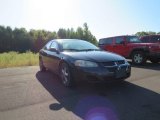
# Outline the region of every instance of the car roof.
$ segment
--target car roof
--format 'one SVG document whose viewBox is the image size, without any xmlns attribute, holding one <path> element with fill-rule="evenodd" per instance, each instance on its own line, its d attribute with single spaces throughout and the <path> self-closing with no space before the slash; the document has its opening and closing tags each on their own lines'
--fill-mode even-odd
<svg viewBox="0 0 160 120">
<path fill-rule="evenodd" d="M 56 42 L 61 41 L 63 41 L 66 40 L 64 41 L 69 40 L 67 41 L 71 40 L 75 40 L 84 41 L 86 40 L 76 39 L 54 39 L 50 41 L 58 41 Z"/>
<path fill-rule="evenodd" d="M 122 37 L 126 37 L 133 36 L 137 36 L 135 35 L 119 35 L 121 36 L 116 36 L 103 38 L 99 39 L 100 40 L 106 39 L 107 38 L 111 38 Z"/>
</svg>

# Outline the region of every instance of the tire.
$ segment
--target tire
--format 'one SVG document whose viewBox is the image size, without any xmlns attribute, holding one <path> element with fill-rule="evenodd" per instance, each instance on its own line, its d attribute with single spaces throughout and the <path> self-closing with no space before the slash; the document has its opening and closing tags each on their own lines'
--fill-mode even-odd
<svg viewBox="0 0 160 120">
<path fill-rule="evenodd" d="M 151 62 L 156 64 L 156 63 L 160 62 L 160 60 L 157 58 L 151 58 L 150 60 Z"/>
<path fill-rule="evenodd" d="M 45 72 L 46 70 L 46 69 L 41 58 L 39 60 L 39 64 L 40 70 L 41 72 Z"/>
<path fill-rule="evenodd" d="M 132 58 L 132 63 L 138 65 L 140 65 L 146 63 L 146 57 L 143 51 L 135 51 L 134 53 L 133 51 Z"/>
<path fill-rule="evenodd" d="M 62 83 L 65 87 L 69 87 L 73 86 L 73 81 L 70 70 L 69 66 L 65 63 L 62 63 L 60 66 L 60 75 L 62 82 Z"/>
</svg>

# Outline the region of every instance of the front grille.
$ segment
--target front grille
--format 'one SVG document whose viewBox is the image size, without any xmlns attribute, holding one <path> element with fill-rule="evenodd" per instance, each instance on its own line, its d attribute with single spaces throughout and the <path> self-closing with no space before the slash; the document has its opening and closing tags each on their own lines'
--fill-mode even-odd
<svg viewBox="0 0 160 120">
<path fill-rule="evenodd" d="M 125 61 L 123 60 L 118 60 L 120 61 L 115 61 L 103 62 L 102 65 L 103 66 L 105 67 L 112 66 L 125 64 Z"/>
<path fill-rule="evenodd" d="M 102 65 L 105 66 L 114 66 L 115 64 L 115 62 L 111 61 L 109 62 L 103 62 Z"/>
<path fill-rule="evenodd" d="M 117 69 L 117 67 L 108 67 L 108 71 L 111 72 L 115 72 Z"/>
<path fill-rule="evenodd" d="M 118 68 L 117 66 L 112 66 L 114 67 L 107 67 L 108 71 L 111 72 L 116 72 Z M 126 70 L 127 68 L 127 66 L 121 66 L 120 69 L 122 70 Z"/>
<path fill-rule="evenodd" d="M 125 61 L 123 60 L 118 61 L 117 62 L 116 61 L 117 65 L 125 64 Z"/>
</svg>

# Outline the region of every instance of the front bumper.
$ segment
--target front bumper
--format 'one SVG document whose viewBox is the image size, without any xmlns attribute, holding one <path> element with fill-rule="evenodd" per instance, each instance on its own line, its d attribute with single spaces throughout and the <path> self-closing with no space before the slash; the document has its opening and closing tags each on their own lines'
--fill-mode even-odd
<svg viewBox="0 0 160 120">
<path fill-rule="evenodd" d="M 131 72 L 131 66 L 128 64 L 123 64 L 123 65 L 108 67 L 104 67 L 100 66 L 95 68 L 86 68 L 76 67 L 73 69 L 72 70 L 72 74 L 74 78 L 74 80 L 80 81 L 85 80 L 83 81 L 94 82 L 109 82 L 116 81 L 128 78 L 129 76 L 130 78 Z"/>
</svg>

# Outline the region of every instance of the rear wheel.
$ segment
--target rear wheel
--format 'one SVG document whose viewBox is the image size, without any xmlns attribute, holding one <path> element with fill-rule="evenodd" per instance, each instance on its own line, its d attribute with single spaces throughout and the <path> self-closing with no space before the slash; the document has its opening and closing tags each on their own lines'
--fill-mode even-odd
<svg viewBox="0 0 160 120">
<path fill-rule="evenodd" d="M 66 63 L 62 63 L 60 67 L 60 75 L 63 85 L 67 87 L 71 87 L 73 85 L 73 81 L 71 75 L 70 69 L 68 65 Z"/>
<path fill-rule="evenodd" d="M 160 62 L 160 60 L 157 58 L 152 58 L 149 60 L 153 63 L 157 63 Z"/>
<path fill-rule="evenodd" d="M 46 69 L 41 58 L 39 60 L 39 65 L 41 73 L 42 72 L 46 71 Z"/>
<path fill-rule="evenodd" d="M 146 57 L 143 51 L 135 51 L 134 53 L 133 51 L 132 58 L 132 63 L 137 65 L 144 64 L 146 61 Z"/>
</svg>

